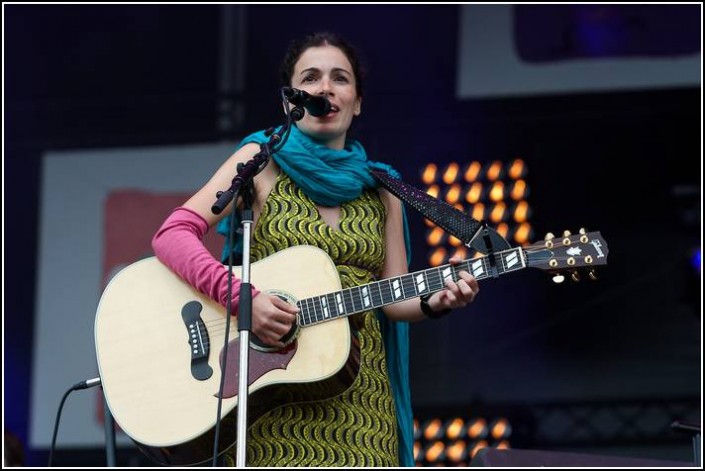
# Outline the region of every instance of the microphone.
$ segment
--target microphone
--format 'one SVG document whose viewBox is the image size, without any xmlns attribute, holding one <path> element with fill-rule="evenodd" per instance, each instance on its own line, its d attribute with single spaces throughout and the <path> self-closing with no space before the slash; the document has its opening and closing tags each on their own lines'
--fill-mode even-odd
<svg viewBox="0 0 705 471">
<path fill-rule="evenodd" d="M 283 87 L 282 89 L 285 96 L 290 103 L 296 106 L 304 107 L 308 111 L 311 116 L 318 117 L 327 115 L 331 109 L 330 101 L 324 96 L 318 95 L 314 96 L 302 90 L 288 87 Z"/>
</svg>

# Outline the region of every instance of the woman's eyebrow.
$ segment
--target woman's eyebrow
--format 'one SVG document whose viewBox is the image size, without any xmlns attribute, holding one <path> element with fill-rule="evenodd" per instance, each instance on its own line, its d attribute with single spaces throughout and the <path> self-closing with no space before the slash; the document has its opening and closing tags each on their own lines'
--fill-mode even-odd
<svg viewBox="0 0 705 471">
<path fill-rule="evenodd" d="M 320 73 L 320 69 L 319 69 L 315 67 L 311 67 L 306 69 L 305 69 L 300 72 L 300 75 L 310 72 Z M 344 73 L 348 75 L 353 75 L 349 71 L 343 68 L 339 68 L 337 67 L 332 69 L 332 72 L 340 72 Z"/>
</svg>

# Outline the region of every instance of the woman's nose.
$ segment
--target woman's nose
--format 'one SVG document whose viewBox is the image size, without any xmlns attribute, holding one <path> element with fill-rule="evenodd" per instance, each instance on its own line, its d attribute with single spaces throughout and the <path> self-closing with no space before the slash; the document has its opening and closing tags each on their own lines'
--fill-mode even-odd
<svg viewBox="0 0 705 471">
<path fill-rule="evenodd" d="M 324 76 L 320 82 L 320 85 L 319 94 L 323 94 L 327 95 L 330 94 L 331 90 L 331 82 L 329 78 Z"/>
</svg>

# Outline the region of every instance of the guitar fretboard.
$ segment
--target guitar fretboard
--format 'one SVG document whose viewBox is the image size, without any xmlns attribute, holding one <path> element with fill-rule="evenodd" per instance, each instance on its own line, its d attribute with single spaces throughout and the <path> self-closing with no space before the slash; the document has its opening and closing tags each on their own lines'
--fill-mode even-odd
<svg viewBox="0 0 705 471">
<path fill-rule="evenodd" d="M 522 248 L 513 248 L 493 255 L 494 265 L 490 256 L 464 261 L 456 265 L 449 264 L 342 290 L 327 294 L 299 300 L 296 306 L 300 308 L 299 317 L 299 324 L 303 326 L 310 325 L 399 302 L 404 300 L 444 289 L 446 280 L 459 281 L 459 271 L 468 271 L 478 280 L 498 276 L 514 271 L 526 268 L 526 259 Z"/>
</svg>

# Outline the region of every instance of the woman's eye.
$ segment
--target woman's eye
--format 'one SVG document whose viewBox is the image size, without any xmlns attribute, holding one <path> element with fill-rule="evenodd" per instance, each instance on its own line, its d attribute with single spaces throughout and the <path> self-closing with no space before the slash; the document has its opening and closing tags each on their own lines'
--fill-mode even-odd
<svg viewBox="0 0 705 471">
<path fill-rule="evenodd" d="M 335 80 L 341 82 L 347 83 L 348 81 L 348 79 L 347 78 L 343 76 L 340 76 L 335 79 Z"/>
<path fill-rule="evenodd" d="M 302 81 L 303 83 L 310 82 L 316 79 L 315 78 L 314 76 L 305 76 Z"/>
</svg>

